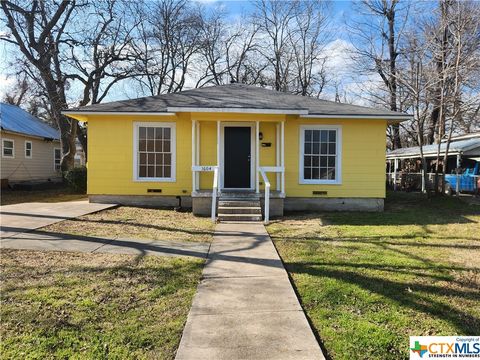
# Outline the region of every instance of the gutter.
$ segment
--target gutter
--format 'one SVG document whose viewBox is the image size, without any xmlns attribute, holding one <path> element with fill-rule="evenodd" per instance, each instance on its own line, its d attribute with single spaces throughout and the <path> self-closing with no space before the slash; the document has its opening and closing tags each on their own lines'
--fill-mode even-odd
<svg viewBox="0 0 480 360">
<path fill-rule="evenodd" d="M 368 115 L 346 114 L 337 115 L 321 114 L 309 114 L 308 109 L 296 109 L 292 110 L 284 109 L 268 109 L 246 108 L 207 108 L 185 107 L 167 107 L 167 112 L 129 112 L 101 111 L 90 111 L 68 110 L 60 112 L 64 115 L 72 117 L 82 121 L 87 121 L 87 115 L 113 115 L 122 116 L 126 115 L 143 116 L 175 116 L 179 112 L 202 113 L 208 112 L 219 113 L 236 113 L 259 114 L 288 115 L 297 115 L 303 119 L 366 119 L 387 120 L 391 122 L 399 122 L 412 119 L 413 117 L 409 115 Z"/>
<path fill-rule="evenodd" d="M 18 132 L 7 130 L 6 130 L 2 128 L 1 131 L 7 134 L 11 134 L 13 135 L 27 137 L 40 140 L 47 141 L 60 141 L 60 138 L 53 138 L 41 136 L 34 135 Z"/>
<path fill-rule="evenodd" d="M 390 120 L 395 120 L 401 122 L 401 121 L 410 120 L 414 117 L 413 116 L 407 115 L 351 115 L 347 114 L 337 115 L 317 114 L 319 115 L 311 114 L 306 115 L 300 115 L 300 118 L 313 119 L 351 119 L 349 118 L 356 119 L 367 119 Z"/>
</svg>

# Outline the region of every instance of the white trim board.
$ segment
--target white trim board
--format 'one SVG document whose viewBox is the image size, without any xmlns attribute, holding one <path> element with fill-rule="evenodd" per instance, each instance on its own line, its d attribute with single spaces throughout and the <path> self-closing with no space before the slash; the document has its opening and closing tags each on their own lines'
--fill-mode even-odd
<svg viewBox="0 0 480 360">
<path fill-rule="evenodd" d="M 342 126 L 338 125 L 301 125 L 299 128 L 300 131 L 299 136 L 299 159 L 298 178 L 299 184 L 304 185 L 308 184 L 313 185 L 342 185 Z M 336 163 L 335 170 L 336 180 L 313 180 L 307 179 L 306 181 L 303 177 L 304 157 L 304 130 L 310 130 L 308 129 L 317 130 L 336 130 L 337 137 L 336 138 Z"/>
<path fill-rule="evenodd" d="M 53 150 L 53 167 L 54 171 L 61 171 L 61 167 L 62 153 L 62 149 L 59 147 L 54 147 Z M 56 150 L 59 150 L 60 152 L 60 156 L 59 169 L 56 168 L 55 160 L 55 156 Z"/>
<path fill-rule="evenodd" d="M 118 115 L 125 116 L 123 115 L 145 116 L 173 116 L 177 115 L 175 113 L 165 112 L 120 112 L 108 111 L 104 112 L 90 111 L 62 111 L 61 113 L 64 115 Z"/>
<path fill-rule="evenodd" d="M 135 182 L 176 182 L 176 151 L 177 153 L 176 144 L 176 122 L 145 122 L 133 121 L 133 167 L 132 171 L 133 175 L 132 180 Z M 138 175 L 138 131 L 139 127 L 169 127 L 171 130 L 171 145 L 171 178 L 140 178 Z"/>
<path fill-rule="evenodd" d="M 400 121 L 409 120 L 413 118 L 413 116 L 407 115 L 332 115 L 322 115 L 309 114 L 305 115 L 301 115 L 298 117 L 305 119 L 363 119 L 392 120 L 396 120 Z"/>
<path fill-rule="evenodd" d="M 29 140 L 25 140 L 24 143 L 24 157 L 28 159 L 31 159 L 33 156 L 33 142 Z M 27 156 L 27 143 L 31 144 L 30 145 L 30 156 Z"/>
<path fill-rule="evenodd" d="M 2 158 L 10 159 L 14 159 L 15 157 L 15 141 L 14 139 L 6 138 L 2 138 Z M 6 141 L 11 141 L 12 143 L 12 155 L 4 155 L 4 147 L 5 149 L 4 142 Z"/>
</svg>

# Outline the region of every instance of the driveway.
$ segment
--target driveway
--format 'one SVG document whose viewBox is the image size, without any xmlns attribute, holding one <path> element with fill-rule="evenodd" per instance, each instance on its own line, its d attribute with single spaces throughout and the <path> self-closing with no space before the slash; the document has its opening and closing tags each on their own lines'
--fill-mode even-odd
<svg viewBox="0 0 480 360">
<path fill-rule="evenodd" d="M 1 219 L 0 226 L 1 230 L 0 241 L 1 249 L 16 249 L 50 251 L 66 251 L 96 253 L 105 253 L 126 254 L 142 256 L 146 255 L 167 256 L 184 256 L 206 258 L 209 247 L 209 243 L 197 243 L 136 239 L 101 238 L 89 236 L 79 236 L 34 230 L 54 223 L 117 206 L 113 204 L 97 204 L 82 200 L 78 201 L 54 203 L 26 203 L 2 206 L 0 210 Z"/>
<path fill-rule="evenodd" d="M 110 208 L 116 206 L 115 204 L 103 204 L 89 203 L 88 200 L 75 201 L 52 203 L 42 203 L 38 202 L 7 205 L 0 207 L 0 238 L 4 238 L 27 232 L 61 221 L 81 216 L 87 214 Z"/>
</svg>

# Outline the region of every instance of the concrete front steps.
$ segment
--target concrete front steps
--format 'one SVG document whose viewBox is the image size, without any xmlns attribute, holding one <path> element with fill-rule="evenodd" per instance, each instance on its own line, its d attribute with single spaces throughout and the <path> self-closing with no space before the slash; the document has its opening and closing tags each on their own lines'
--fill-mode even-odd
<svg viewBox="0 0 480 360">
<path fill-rule="evenodd" d="M 259 197 L 248 197 L 231 194 L 227 194 L 220 196 L 218 203 L 218 221 L 262 221 L 262 215 L 260 201 Z"/>
</svg>

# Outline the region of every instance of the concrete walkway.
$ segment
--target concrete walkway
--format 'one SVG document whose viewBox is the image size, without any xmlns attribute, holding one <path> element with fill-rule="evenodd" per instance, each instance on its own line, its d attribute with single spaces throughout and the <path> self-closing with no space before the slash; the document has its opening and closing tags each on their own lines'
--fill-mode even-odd
<svg viewBox="0 0 480 360">
<path fill-rule="evenodd" d="M 203 279 L 199 286 L 191 308 L 176 357 L 177 360 L 225 359 L 309 359 L 325 359 L 297 299 L 282 263 L 262 223 L 222 223 L 217 225 L 213 241 L 203 273 Z"/>
<path fill-rule="evenodd" d="M 0 206 L 0 223 L 1 227 L 0 238 L 10 237 L 17 234 L 26 232 L 58 222 L 116 206 L 115 204 L 103 204 L 89 203 L 88 200 L 83 200 L 79 201 L 75 201 L 52 203 L 45 203 L 35 202 Z"/>
</svg>

